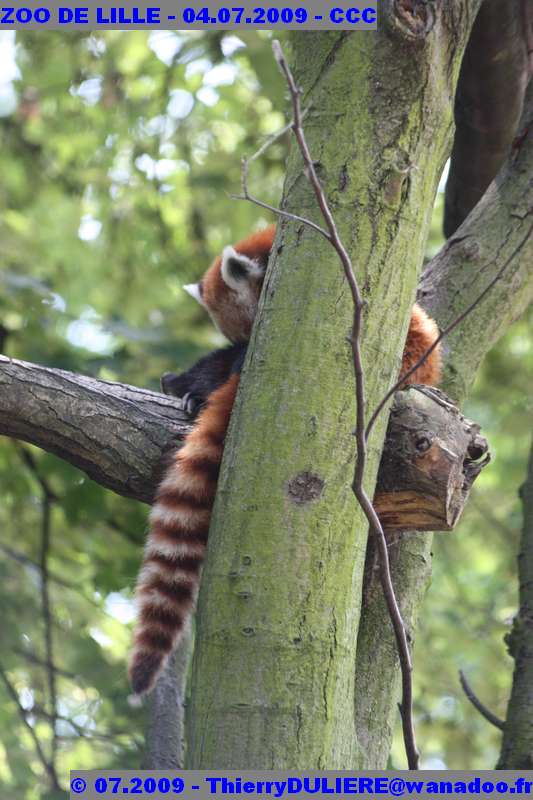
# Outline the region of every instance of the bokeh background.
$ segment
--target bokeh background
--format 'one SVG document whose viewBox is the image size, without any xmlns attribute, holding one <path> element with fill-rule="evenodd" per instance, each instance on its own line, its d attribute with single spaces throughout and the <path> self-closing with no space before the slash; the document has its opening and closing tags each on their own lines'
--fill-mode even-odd
<svg viewBox="0 0 533 800">
<path fill-rule="evenodd" d="M 163 371 L 185 368 L 222 340 L 181 286 L 199 276 L 220 248 L 272 220 L 255 207 L 229 198 L 239 191 L 240 161 L 284 124 L 284 85 L 271 57 L 270 33 L 118 32 L 104 33 L 0 32 L 0 351 L 9 356 L 156 389 Z M 36 746 L 37 740 L 47 760 L 53 751 L 62 785 L 70 768 L 135 768 L 143 759 L 143 715 L 128 708 L 125 667 L 132 617 L 132 587 L 139 563 L 146 522 L 146 508 L 102 489 L 58 458 L 4 438 L 0 442 L 0 798 L 31 800 L 64 796 L 42 792 L 45 766 Z M 421 617 L 415 652 L 416 720 L 425 769 L 487 769 L 496 763 L 500 736 L 471 707 L 460 689 L 457 672 L 463 668 L 479 696 L 503 718 L 513 669 L 504 642 L 517 602 L 516 559 L 521 519 L 517 491 L 523 479 L 531 435 L 533 364 L 531 316 L 516 323 L 487 359 L 465 412 L 482 424 L 495 460 L 481 475 L 464 518 L 455 533 L 435 536 L 433 581 Z M 282 138 L 253 166 L 252 187 L 267 202 L 279 201 L 288 142 Z M 444 175 L 436 201 L 428 257 L 440 247 Z M 51 637 L 56 680 L 51 688 L 47 663 L 47 630 Z M 405 767 L 399 737 L 391 755 L 391 766 Z"/>
</svg>

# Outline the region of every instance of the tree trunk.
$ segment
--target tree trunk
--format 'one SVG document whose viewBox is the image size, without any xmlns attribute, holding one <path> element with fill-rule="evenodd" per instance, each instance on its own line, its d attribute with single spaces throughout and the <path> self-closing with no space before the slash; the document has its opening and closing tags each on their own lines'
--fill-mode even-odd
<svg viewBox="0 0 533 800">
<path fill-rule="evenodd" d="M 349 488 L 354 468 L 354 404 L 353 371 L 346 340 L 353 312 L 340 265 L 328 244 L 302 225 L 282 223 L 230 430 L 210 533 L 210 547 L 200 595 L 188 737 L 188 767 L 206 769 L 341 769 L 362 765 L 355 734 L 354 670 L 367 526 Z M 305 125 L 308 140 L 342 237 L 352 256 L 368 307 L 365 317 L 363 348 L 368 408 L 373 408 L 396 377 L 438 180 L 450 146 L 454 79 L 478 2 L 451 2 L 434 7 L 393 1 L 383 4 L 383 30 L 367 35 L 310 33 L 292 36 L 295 70 L 309 112 Z M 295 151 L 289 161 L 284 196 L 284 209 L 319 220 L 316 204 Z M 366 484 L 372 494 L 387 420 L 384 413 L 372 436 Z"/>
<path fill-rule="evenodd" d="M 533 446 L 532 444 L 527 476 L 520 492 L 523 508 L 523 527 L 521 545 L 518 561 L 519 583 L 519 611 L 508 639 L 509 651 L 515 662 L 512 690 L 508 706 L 504 730 L 501 754 L 497 769 L 506 770 L 533 770 L 533 764 Z"/>
<path fill-rule="evenodd" d="M 455 104 L 456 132 L 446 188 L 444 230 L 446 237 L 452 235 L 481 198 L 504 162 L 512 145 L 521 116 L 524 97 L 529 78 L 529 66 L 527 24 L 529 0 L 509 0 L 503 3 L 498 0 L 484 0 L 475 22 L 462 65 Z"/>
<path fill-rule="evenodd" d="M 418 294 L 420 302 L 442 327 L 454 320 L 476 299 L 504 267 L 504 272 L 480 305 L 445 341 L 445 372 L 442 388 L 460 404 L 465 400 L 484 356 L 533 300 L 533 224 L 529 210 L 533 207 L 533 128 L 533 92 L 530 87 L 517 145 L 507 163 L 473 212 L 427 267 Z M 356 722 L 361 748 L 359 765 L 371 769 L 383 768 L 389 753 L 399 694 L 398 660 L 386 609 L 383 602 L 379 585 L 373 574 L 371 553 L 365 583 L 365 599 L 359 632 L 356 672 Z M 390 550 L 394 583 L 405 620 L 413 631 L 430 575 L 432 536 L 406 533 L 395 538 Z"/>
</svg>

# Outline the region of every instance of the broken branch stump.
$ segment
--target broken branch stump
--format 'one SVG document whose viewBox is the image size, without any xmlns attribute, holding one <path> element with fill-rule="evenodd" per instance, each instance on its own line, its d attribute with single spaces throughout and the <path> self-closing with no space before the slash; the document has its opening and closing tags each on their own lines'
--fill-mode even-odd
<svg viewBox="0 0 533 800">
<path fill-rule="evenodd" d="M 449 531 L 455 527 L 465 506 L 472 486 L 479 473 L 491 461 L 487 442 L 480 434 L 479 425 L 465 418 L 454 403 L 443 392 L 427 386 L 413 385 L 397 393 L 393 404 L 377 482 L 374 504 L 385 531 L 417 530 L 422 531 Z"/>
</svg>

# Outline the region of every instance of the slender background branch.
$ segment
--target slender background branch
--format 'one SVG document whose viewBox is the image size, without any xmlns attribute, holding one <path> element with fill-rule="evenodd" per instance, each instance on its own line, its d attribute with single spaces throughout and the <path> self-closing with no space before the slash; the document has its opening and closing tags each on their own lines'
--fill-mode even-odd
<svg viewBox="0 0 533 800">
<path fill-rule="evenodd" d="M 33 727 L 28 720 L 28 713 L 21 703 L 16 689 L 3 666 L 0 663 L 0 678 L 4 684 L 8 694 L 16 706 L 21 720 L 29 734 L 34 746 L 37 755 L 49 779 L 51 788 L 55 790 L 60 790 L 60 786 L 53 759 L 47 757 L 42 744 Z"/>
<path fill-rule="evenodd" d="M 481 715 L 491 724 L 500 730 L 504 730 L 505 726 L 504 721 L 499 718 L 488 709 L 479 699 L 471 687 L 463 671 L 459 670 L 459 675 L 461 686 L 467 698 Z"/>
<path fill-rule="evenodd" d="M 44 649 L 46 664 L 46 670 L 48 690 L 48 699 L 51 722 L 51 753 L 50 758 L 55 772 L 58 742 L 56 723 L 58 712 L 56 673 L 54 667 L 54 654 L 53 631 L 49 574 L 49 560 L 51 544 L 51 514 L 52 500 L 46 488 L 41 497 L 41 542 L 40 547 L 41 609 L 44 631 Z"/>
</svg>

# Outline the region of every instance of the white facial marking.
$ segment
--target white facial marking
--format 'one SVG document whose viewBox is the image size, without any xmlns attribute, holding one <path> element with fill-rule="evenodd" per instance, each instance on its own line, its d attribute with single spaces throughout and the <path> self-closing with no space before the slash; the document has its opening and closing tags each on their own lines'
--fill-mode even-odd
<svg viewBox="0 0 533 800">
<path fill-rule="evenodd" d="M 203 306 L 205 305 L 200 292 L 199 283 L 184 285 L 183 289 L 201 305 Z"/>
</svg>

